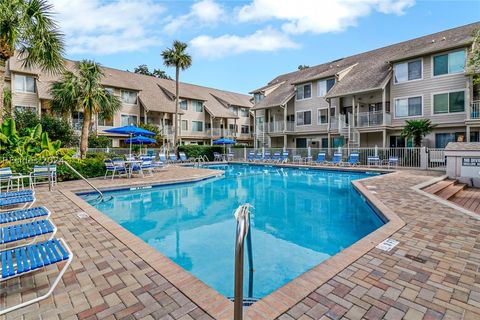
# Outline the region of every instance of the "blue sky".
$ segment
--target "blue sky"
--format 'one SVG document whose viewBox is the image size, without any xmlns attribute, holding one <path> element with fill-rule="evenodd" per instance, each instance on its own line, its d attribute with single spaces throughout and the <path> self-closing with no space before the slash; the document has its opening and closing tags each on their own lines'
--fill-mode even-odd
<svg viewBox="0 0 480 320">
<path fill-rule="evenodd" d="M 217 0 L 182 1 L 119 0 L 50 0 L 58 14 L 57 19 L 67 39 L 67 57 L 76 60 L 87 58 L 118 69 L 131 70 L 141 64 L 147 64 L 150 69 L 160 68 L 173 76 L 175 70 L 164 67 L 159 53 L 177 39 L 189 44 L 189 51 L 193 59 L 192 67 L 181 73 L 181 81 L 244 93 L 261 86 L 278 75 L 296 70 L 299 64 L 314 65 L 431 33 L 474 22 L 480 21 L 480 1 L 364 0 L 283 0 L 221 1 Z"/>
</svg>

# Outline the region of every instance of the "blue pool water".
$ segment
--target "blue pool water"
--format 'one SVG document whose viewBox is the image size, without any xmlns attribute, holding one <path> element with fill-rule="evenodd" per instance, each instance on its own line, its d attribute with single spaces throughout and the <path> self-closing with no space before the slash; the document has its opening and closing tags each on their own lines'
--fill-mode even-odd
<svg viewBox="0 0 480 320">
<path fill-rule="evenodd" d="M 253 298 L 261 298 L 380 227 L 385 223 L 351 186 L 351 181 L 366 177 L 366 173 L 339 172 L 320 170 L 309 170 L 249 165 L 227 165 L 213 167 L 225 171 L 225 176 L 192 183 L 162 186 L 139 190 L 125 190 L 109 192 L 113 200 L 95 205 L 91 195 L 81 195 L 91 204 L 200 279 L 227 297 L 233 296 L 234 249 L 236 224 L 233 213 L 239 205 L 249 203 L 253 204 L 252 229 L 253 257 Z M 248 261 L 245 257 L 245 291 L 247 297 L 249 290 Z"/>
</svg>

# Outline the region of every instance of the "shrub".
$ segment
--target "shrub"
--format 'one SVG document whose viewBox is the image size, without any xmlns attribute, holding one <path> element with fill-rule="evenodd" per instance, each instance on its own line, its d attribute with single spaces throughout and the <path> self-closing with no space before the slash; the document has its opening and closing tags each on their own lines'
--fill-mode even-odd
<svg viewBox="0 0 480 320">
<path fill-rule="evenodd" d="M 183 146 L 179 146 L 178 150 L 184 152 L 185 152 L 188 158 L 195 158 L 204 156 L 204 155 L 208 157 L 209 161 L 214 159 L 213 152 L 223 153 L 223 146 L 198 145 L 181 145 Z"/>
<path fill-rule="evenodd" d="M 106 136 L 103 136 L 94 134 L 90 134 L 89 136 L 88 143 L 88 147 L 91 148 L 105 148 L 112 147 L 112 139 Z"/>
<path fill-rule="evenodd" d="M 105 170 L 104 159 L 101 157 L 88 157 L 84 159 L 71 158 L 66 161 L 75 169 L 86 178 L 91 178 L 103 176 L 105 174 Z M 60 164 L 57 168 L 58 180 L 61 181 L 75 180 L 80 178 L 76 174 L 71 171 L 66 165 Z"/>
</svg>

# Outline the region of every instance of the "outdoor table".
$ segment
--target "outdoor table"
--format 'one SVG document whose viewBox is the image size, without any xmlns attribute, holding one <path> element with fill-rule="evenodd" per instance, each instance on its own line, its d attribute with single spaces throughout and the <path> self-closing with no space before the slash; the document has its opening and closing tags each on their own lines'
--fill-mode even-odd
<svg viewBox="0 0 480 320">
<path fill-rule="evenodd" d="M 30 175 L 13 175 L 9 177 L 9 180 L 14 181 L 12 180 L 16 180 L 16 184 L 17 190 L 18 192 L 20 189 L 20 185 L 22 188 L 22 190 L 25 189 L 24 184 L 24 179 L 29 179 L 29 186 L 30 188 L 32 184 L 31 177 Z M 14 185 L 11 185 L 9 181 L 9 183 L 7 187 L 7 191 L 9 191 L 9 187 L 11 186 L 13 190 Z"/>
<path fill-rule="evenodd" d="M 136 164 L 141 165 L 142 161 L 143 160 L 126 160 L 125 163 L 126 167 L 127 165 L 128 173 L 128 178 L 131 178 L 133 173 L 133 169 Z"/>
<path fill-rule="evenodd" d="M 302 162 L 302 158 L 301 155 L 295 155 L 292 157 L 292 161 L 293 163 L 298 162 L 298 163 Z"/>
</svg>

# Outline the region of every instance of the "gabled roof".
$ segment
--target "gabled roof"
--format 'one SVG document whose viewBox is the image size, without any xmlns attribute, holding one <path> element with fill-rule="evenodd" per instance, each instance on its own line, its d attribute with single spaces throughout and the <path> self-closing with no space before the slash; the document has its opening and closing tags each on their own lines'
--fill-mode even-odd
<svg viewBox="0 0 480 320">
<path fill-rule="evenodd" d="M 281 105 L 286 99 L 294 94 L 294 85 L 324 78 L 332 77 L 343 70 L 350 68 L 328 93 L 326 99 L 355 93 L 371 91 L 382 88 L 391 76 L 392 62 L 403 60 L 447 50 L 454 48 L 465 47 L 472 43 L 472 32 L 480 27 L 480 22 L 475 23 L 444 31 L 359 54 L 337 60 L 279 76 L 269 82 L 265 88 L 284 80 L 286 84 L 280 86 L 255 105 L 253 109 L 261 109 Z"/>
<path fill-rule="evenodd" d="M 102 81 L 103 86 L 138 91 L 138 97 L 141 104 L 149 111 L 157 111 L 171 113 L 175 113 L 175 81 L 166 79 L 161 79 L 154 77 L 106 67 L 102 67 L 104 74 Z M 213 117 L 226 118 L 236 118 L 237 116 L 228 110 L 229 105 L 250 108 L 254 105 L 250 101 L 251 96 L 242 94 L 180 82 L 179 88 L 180 98 L 189 99 L 194 99 L 203 101 L 206 109 Z M 14 57 L 9 60 L 9 69 L 14 72 L 36 75 L 38 79 L 37 84 L 39 99 L 51 99 L 50 90 L 49 90 L 51 83 L 60 79 L 60 75 L 43 72 L 38 68 L 25 68 L 20 58 L 17 53 Z M 65 60 L 65 66 L 67 70 L 73 70 L 76 62 L 69 60 Z"/>
</svg>

